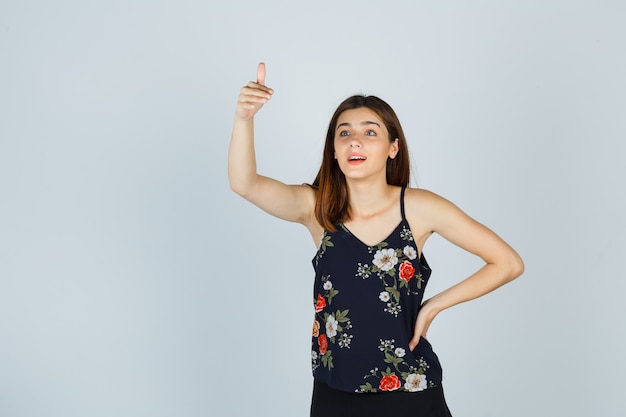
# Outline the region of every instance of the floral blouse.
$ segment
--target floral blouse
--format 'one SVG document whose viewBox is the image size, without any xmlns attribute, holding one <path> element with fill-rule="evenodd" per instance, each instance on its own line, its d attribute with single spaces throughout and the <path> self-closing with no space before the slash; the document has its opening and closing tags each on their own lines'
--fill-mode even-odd
<svg viewBox="0 0 626 417">
<path fill-rule="evenodd" d="M 404 187 L 401 193 L 402 221 L 385 240 L 374 246 L 365 245 L 342 224 L 338 225 L 335 233 L 325 232 L 313 262 L 315 271 L 314 300 L 315 315 L 312 337 L 312 369 L 314 378 L 335 389 L 351 392 L 420 391 L 440 384 L 442 377 L 441 365 L 429 342 L 422 338 L 413 352 L 408 346 L 431 271 L 423 255 L 419 259 L 413 236 L 404 214 Z"/>
</svg>

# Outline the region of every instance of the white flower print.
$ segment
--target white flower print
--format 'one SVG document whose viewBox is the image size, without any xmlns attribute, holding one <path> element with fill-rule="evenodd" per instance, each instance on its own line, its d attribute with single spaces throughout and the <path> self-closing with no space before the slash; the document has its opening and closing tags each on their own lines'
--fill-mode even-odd
<svg viewBox="0 0 626 417">
<path fill-rule="evenodd" d="M 395 250 L 390 248 L 391 249 L 381 249 L 376 252 L 373 262 L 380 270 L 384 271 L 388 271 L 394 267 L 398 263 L 398 259 Z"/>
<path fill-rule="evenodd" d="M 379 349 L 380 351 L 384 351 L 388 349 L 394 349 L 394 347 L 395 339 L 387 340 L 388 339 L 382 340 L 384 339 L 379 339 L 380 341 Z"/>
<path fill-rule="evenodd" d="M 318 356 L 318 353 L 316 351 L 312 351 L 311 353 L 311 357 L 313 361 L 317 360 Z"/>
<path fill-rule="evenodd" d="M 426 376 L 422 374 L 413 373 L 408 375 L 405 382 L 404 387 L 407 391 L 414 392 L 421 391 L 427 388 Z"/>
<path fill-rule="evenodd" d="M 397 348 L 396 348 L 394 352 L 396 356 L 401 358 L 405 356 L 405 349 L 399 347 Z"/>
<path fill-rule="evenodd" d="M 365 279 L 369 278 L 371 274 L 369 265 L 367 264 L 364 265 L 360 263 L 358 263 L 356 276 L 359 276 Z"/>
<path fill-rule="evenodd" d="M 401 238 L 406 241 L 413 241 L 414 239 L 411 230 L 406 228 L 407 227 L 403 227 L 403 229 L 401 233 L 400 234 Z"/>
<path fill-rule="evenodd" d="M 330 338 L 331 338 L 337 335 L 337 332 L 338 322 L 335 318 L 333 314 L 327 316 L 326 323 L 326 335 Z"/>
<path fill-rule="evenodd" d="M 330 281 L 325 281 L 323 285 L 323 289 L 327 291 L 332 289 L 332 282 Z"/>
<path fill-rule="evenodd" d="M 388 302 L 390 299 L 390 294 L 386 291 L 384 291 L 380 293 L 379 298 L 382 302 Z"/>
<path fill-rule="evenodd" d="M 408 245 L 404 247 L 403 252 L 406 257 L 410 260 L 413 260 L 417 258 L 417 252 L 414 247 Z"/>
<path fill-rule="evenodd" d="M 350 344 L 353 338 L 353 335 L 348 335 L 344 333 L 342 333 L 340 338 L 338 342 L 339 346 L 343 348 L 350 348 Z"/>
<path fill-rule="evenodd" d="M 384 310 L 384 311 L 389 313 L 397 317 L 398 315 L 402 310 L 402 309 L 401 305 L 389 302 Z"/>
</svg>

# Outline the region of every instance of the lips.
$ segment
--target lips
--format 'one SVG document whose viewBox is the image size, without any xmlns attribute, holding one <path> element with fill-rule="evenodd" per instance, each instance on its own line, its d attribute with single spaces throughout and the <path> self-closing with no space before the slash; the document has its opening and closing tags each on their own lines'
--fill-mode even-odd
<svg viewBox="0 0 626 417">
<path fill-rule="evenodd" d="M 367 158 L 364 156 L 360 154 L 356 153 L 351 153 L 348 157 L 348 162 L 351 164 L 358 164 L 364 162 Z"/>
</svg>

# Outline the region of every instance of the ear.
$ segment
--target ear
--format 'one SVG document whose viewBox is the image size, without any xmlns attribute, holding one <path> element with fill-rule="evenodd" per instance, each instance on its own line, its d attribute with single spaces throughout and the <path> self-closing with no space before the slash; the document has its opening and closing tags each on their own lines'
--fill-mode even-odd
<svg viewBox="0 0 626 417">
<path fill-rule="evenodd" d="M 399 151 L 400 145 L 399 140 L 397 137 L 392 143 L 391 141 L 389 153 L 389 158 L 394 159 Z"/>
</svg>

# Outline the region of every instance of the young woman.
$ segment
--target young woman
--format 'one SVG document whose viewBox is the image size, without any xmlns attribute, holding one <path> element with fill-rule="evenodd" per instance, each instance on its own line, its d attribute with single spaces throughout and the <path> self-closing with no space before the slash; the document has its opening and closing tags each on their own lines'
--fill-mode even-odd
<svg viewBox="0 0 626 417">
<path fill-rule="evenodd" d="M 314 379 L 311 416 L 430 416 L 450 416 L 441 385 L 441 365 L 426 337 L 430 325 L 439 312 L 455 305 L 481 296 L 518 277 L 524 270 L 523 262 L 515 251 L 493 232 L 468 216 L 451 202 L 427 190 L 408 187 L 410 170 L 407 143 L 396 115 L 387 103 L 374 96 L 352 96 L 339 105 L 329 124 L 321 167 L 312 185 L 288 185 L 256 173 L 253 119 L 258 110 L 271 99 L 274 91 L 265 85 L 265 65 L 260 63 L 257 70 L 257 80 L 243 87 L 239 95 L 229 153 L 228 173 L 232 190 L 270 214 L 285 220 L 304 224 L 319 247 L 313 261 L 315 276 L 312 364 Z M 464 280 L 427 300 L 422 298 L 431 272 L 422 251 L 427 239 L 436 232 L 452 243 L 478 256 L 485 262 L 484 266 Z"/>
</svg>

